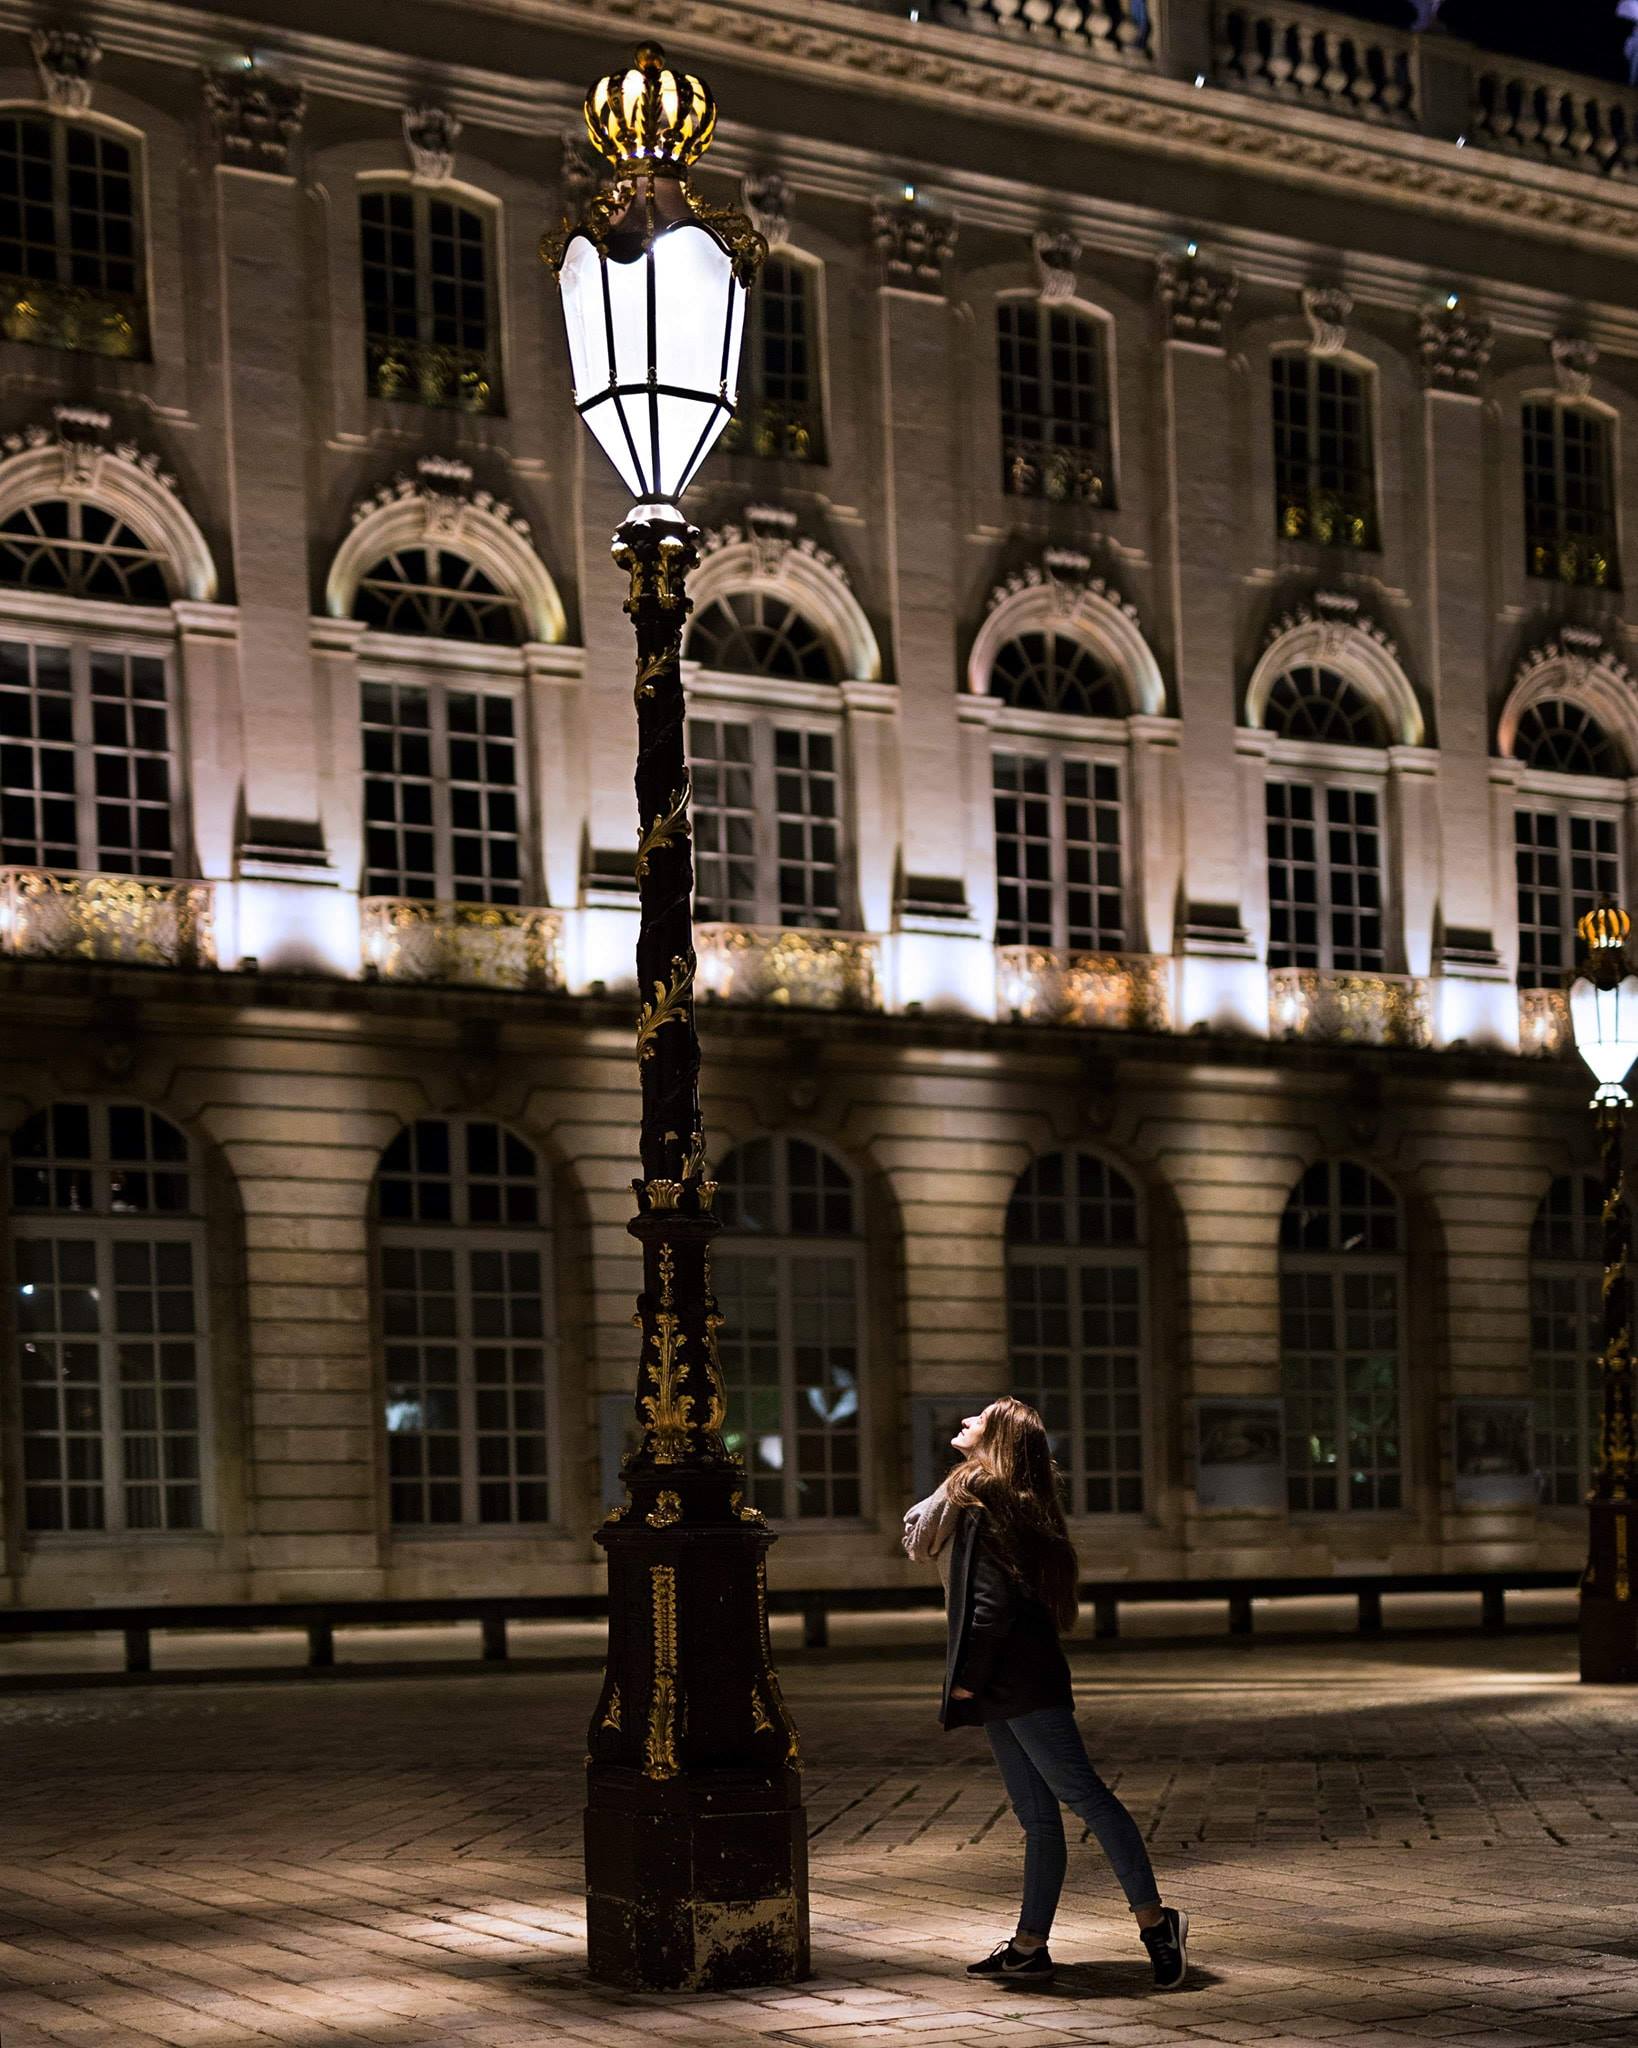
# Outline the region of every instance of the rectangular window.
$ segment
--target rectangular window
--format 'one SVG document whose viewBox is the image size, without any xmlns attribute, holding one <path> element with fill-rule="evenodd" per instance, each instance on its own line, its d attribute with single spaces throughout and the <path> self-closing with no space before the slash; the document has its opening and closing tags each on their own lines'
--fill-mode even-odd
<svg viewBox="0 0 1638 2048">
<path fill-rule="evenodd" d="M 1281 539 L 1305 541 L 1320 545 L 1370 550 L 1377 548 L 1373 433 L 1367 384 L 1363 374 L 1332 360 L 1287 350 L 1271 357 L 1271 376 L 1277 527 Z"/>
<path fill-rule="evenodd" d="M 0 118 L 0 286 L 7 302 L 0 309 L 0 332 L 9 339 L 121 357 L 141 355 L 147 346 L 133 151 L 104 130 L 68 120 L 13 114 Z"/>
<path fill-rule="evenodd" d="M 747 304 L 738 410 L 722 438 L 722 447 L 766 457 L 808 462 L 825 461 L 820 381 L 817 266 L 786 255 L 769 257 Z"/>
<path fill-rule="evenodd" d="M 1016 298 L 998 301 L 997 321 L 1004 490 L 1013 495 L 1110 507 L 1114 505 L 1112 442 L 1104 325 L 1100 320 L 1069 307 Z"/>
<path fill-rule="evenodd" d="M 1618 900 L 1620 892 L 1618 823 L 1615 818 L 1570 811 L 1519 808 L 1515 813 L 1515 856 L 1519 934 L 1519 986 L 1560 988 L 1577 958 L 1576 923 L 1602 899 Z"/>
<path fill-rule="evenodd" d="M 1038 1408 L 1069 1486 L 1068 1510 L 1076 1514 L 1139 1514 L 1143 1509 L 1142 1336 L 1141 1267 L 1125 1260 L 1023 1258 L 1014 1253 L 1008 1260 L 1009 1356 L 1013 1390 Z"/>
<path fill-rule="evenodd" d="M 822 929 L 840 928 L 842 896 L 840 785 L 836 735 L 829 730 L 776 724 L 771 718 L 690 717 L 688 730 L 695 868 L 695 914 L 701 921 Z"/>
<path fill-rule="evenodd" d="M 365 895 L 518 905 L 522 900 L 522 847 L 517 764 L 516 702 L 510 695 L 380 680 L 363 684 Z"/>
<path fill-rule="evenodd" d="M 1120 771 L 1115 764 L 1047 754 L 999 752 L 993 758 L 993 794 L 998 893 L 996 944 L 1033 945 L 1071 951 L 1118 952 L 1125 947 Z"/>
<path fill-rule="evenodd" d="M 1591 1269 L 1568 1267 L 1531 1272 L 1531 1335 L 1536 1464 L 1546 1506 L 1580 1507 L 1590 1484 L 1599 1404 L 1597 1359 L 1602 1345 L 1602 1274 L 1596 1266 Z"/>
<path fill-rule="evenodd" d="M 1289 1507 L 1294 1511 L 1395 1510 L 1402 1505 L 1402 1449 L 1400 1441 L 1398 1280 L 1392 1271 L 1314 1267 L 1283 1270 L 1280 1278 L 1282 1367 Z"/>
<path fill-rule="evenodd" d="M 11 865 L 161 877 L 176 874 L 174 791 L 176 765 L 171 746 L 167 663 L 156 656 L 82 645 L 0 640 L 0 863 Z"/>
<path fill-rule="evenodd" d="M 498 354 L 495 348 L 488 219 L 483 213 L 427 192 L 393 187 L 367 187 L 360 192 L 359 211 L 367 386 L 376 397 L 484 413 L 501 411 Z"/>
<path fill-rule="evenodd" d="M 1351 787 L 1270 780 L 1266 787 L 1270 967 L 1381 973 L 1385 967 L 1382 913 L 1382 872 L 1378 797 L 1374 791 Z"/>
<path fill-rule="evenodd" d="M 1619 589 L 1620 581 L 1616 533 L 1613 428 L 1603 416 L 1587 408 L 1548 401 L 1525 403 L 1522 412 L 1527 574 L 1585 587 Z"/>
</svg>

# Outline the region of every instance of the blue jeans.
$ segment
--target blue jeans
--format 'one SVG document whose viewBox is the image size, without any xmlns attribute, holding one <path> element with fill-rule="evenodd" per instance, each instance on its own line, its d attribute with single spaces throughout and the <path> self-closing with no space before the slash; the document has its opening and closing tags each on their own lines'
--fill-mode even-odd
<svg viewBox="0 0 1638 2048">
<path fill-rule="evenodd" d="M 1013 1810 L 1025 1833 L 1025 1878 L 1019 1932 L 1049 1936 L 1066 1873 L 1067 1854 L 1061 1807 L 1067 1806 L 1094 1832 L 1134 1911 L 1159 1904 L 1158 1888 L 1142 1836 L 1124 1805 L 1102 1781 L 1088 1758 L 1072 1710 L 1053 1706 L 985 1726 Z"/>
</svg>

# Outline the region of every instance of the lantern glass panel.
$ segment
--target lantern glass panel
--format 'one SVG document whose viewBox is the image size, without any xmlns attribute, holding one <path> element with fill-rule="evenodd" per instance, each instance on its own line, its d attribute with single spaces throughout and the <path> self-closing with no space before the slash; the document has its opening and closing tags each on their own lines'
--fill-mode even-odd
<svg viewBox="0 0 1638 2048">
<path fill-rule="evenodd" d="M 1596 1080 L 1605 1085 L 1621 1084 L 1638 1054 L 1638 976 L 1628 975 L 1614 988 L 1599 988 L 1587 977 L 1578 978 L 1570 992 L 1572 1023 L 1577 1048 Z"/>
</svg>

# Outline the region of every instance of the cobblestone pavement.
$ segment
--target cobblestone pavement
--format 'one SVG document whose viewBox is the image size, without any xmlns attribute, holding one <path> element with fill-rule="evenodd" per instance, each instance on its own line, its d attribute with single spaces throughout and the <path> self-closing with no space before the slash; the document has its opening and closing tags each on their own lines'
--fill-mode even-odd
<svg viewBox="0 0 1638 2048">
<path fill-rule="evenodd" d="M 595 1681 L 582 1672 L 516 1672 L 50 1691 L 0 1699 L 0 2048 L 44 2044 L 391 2044 L 391 2048 L 579 2048 L 579 2044 L 992 2044 L 1399 2043 L 1459 2038 L 1469 2048 L 1638 2043 L 1638 1772 L 1631 1696 L 1577 1685 L 1572 1637 L 1105 1646 L 1078 1653 L 1077 1686 L 1090 1748 L 1145 1826 L 1165 1890 L 1195 1916 L 1197 1972 L 1185 1993 L 1155 1995 L 1114 1884 L 1092 1845 L 1076 1850 L 1054 1949 L 1064 1966 L 1051 1992 L 969 1986 L 959 1967 L 1010 1927 L 1021 1849 L 980 1736 L 943 1737 L 930 1718 L 938 1671 L 931 1658 L 786 1657 L 786 1689 L 803 1730 L 813 1847 L 814 1977 L 786 1990 L 675 2000 L 608 1993 L 585 1979 L 578 1891 L 582 1734 Z"/>
</svg>

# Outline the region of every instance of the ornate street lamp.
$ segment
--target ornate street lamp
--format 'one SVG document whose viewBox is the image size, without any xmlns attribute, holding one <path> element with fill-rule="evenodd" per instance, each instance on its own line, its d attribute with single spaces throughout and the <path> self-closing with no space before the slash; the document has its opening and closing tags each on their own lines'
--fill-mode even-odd
<svg viewBox="0 0 1638 2048">
<path fill-rule="evenodd" d="M 1638 1053 L 1638 981 L 1625 956 L 1630 917 L 1615 906 L 1603 906 L 1582 917 L 1576 930 L 1589 951 L 1568 998 L 1576 1045 L 1598 1084 L 1591 1106 L 1599 1123 L 1603 1168 L 1604 1328 L 1599 1364 L 1601 1399 L 1597 1465 L 1589 1497 L 1589 1553 L 1580 1599 L 1580 1675 L 1584 1681 L 1638 1682 L 1638 1605 L 1633 1596 L 1633 1571 L 1638 1559 L 1638 1507 L 1633 1498 L 1634 1423 L 1632 1330 L 1631 1218 L 1624 1173 L 1627 1114 L 1633 1105 L 1624 1083 Z"/>
<path fill-rule="evenodd" d="M 636 1215 L 628 1226 L 643 1248 L 644 1283 L 635 1320 L 643 1335 L 635 1407 L 643 1441 L 622 1469 L 628 1499 L 598 1535 L 608 1557 L 610 1624 L 607 1669 L 589 1732 L 586 1854 L 591 1975 L 624 1986 L 701 1989 L 792 1980 L 808 1972 L 806 1841 L 797 1741 L 770 1658 L 762 1515 L 743 1504 L 744 1473 L 720 1435 L 725 1411 L 708 1246 L 718 1227 L 699 1105 L 689 796 L 680 654 L 698 538 L 677 500 L 734 413 L 746 295 L 767 248 L 743 215 L 706 206 L 688 185 L 688 172 L 710 144 L 716 113 L 710 90 L 645 44 L 627 68 L 598 82 L 584 104 L 589 135 L 613 171 L 580 220 L 542 245 L 561 288 L 578 409 L 636 499 L 612 544 L 636 632 L 639 1013 L 635 1045 L 643 1100 Z"/>
</svg>

